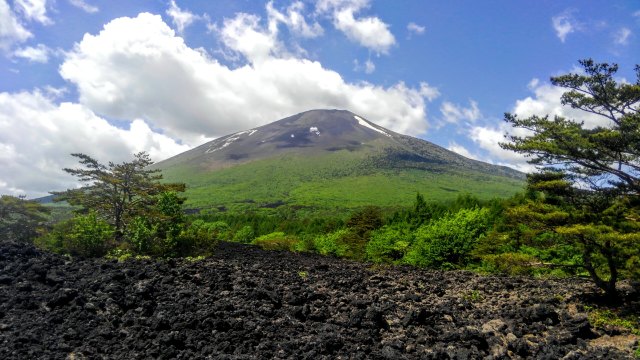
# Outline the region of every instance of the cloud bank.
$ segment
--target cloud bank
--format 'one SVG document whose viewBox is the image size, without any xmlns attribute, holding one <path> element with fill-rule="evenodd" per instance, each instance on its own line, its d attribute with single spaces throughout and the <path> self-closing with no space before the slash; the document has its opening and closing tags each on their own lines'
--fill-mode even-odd
<svg viewBox="0 0 640 360">
<path fill-rule="evenodd" d="M 57 103 L 54 94 L 64 92 L 58 89 L 0 94 L 0 146 L 3 151 L 2 164 L 7 171 L 0 179 L 0 193 L 43 195 L 49 191 L 75 186 L 74 182 L 60 169 L 74 165 L 70 152 L 84 152 L 102 161 L 125 161 L 136 151 L 147 150 L 156 161 L 179 153 L 216 137 L 265 124 L 296 113 L 317 108 L 349 109 L 395 131 L 417 135 L 428 130 L 426 103 L 439 96 L 438 90 L 424 83 L 415 89 L 401 82 L 386 87 L 365 82 L 348 82 L 340 74 L 298 54 L 292 54 L 279 38 L 279 26 L 285 26 L 303 36 L 314 36 L 321 31 L 313 22 L 299 16 L 302 5 L 295 3 L 285 10 L 272 9 L 265 22 L 257 15 L 241 13 L 225 20 L 216 33 L 226 52 L 236 53 L 245 63 L 236 67 L 226 65 L 203 50 L 191 48 L 159 15 L 142 13 L 135 17 L 118 18 L 108 22 L 98 34 L 87 34 L 66 53 L 58 73 L 78 91 L 78 102 Z M 18 55 L 34 61 L 46 61 L 45 49 L 24 48 Z"/>
<path fill-rule="evenodd" d="M 220 33 L 225 46 L 245 57 L 248 63 L 237 68 L 231 68 L 201 52 L 190 48 L 157 15 L 141 14 L 135 18 L 122 18 L 111 21 L 98 35 L 86 35 L 68 55 L 60 70 L 61 75 L 78 88 L 81 103 L 101 114 L 118 119 L 143 118 L 166 133 L 193 146 L 204 140 L 264 124 L 292 114 L 315 108 L 338 108 L 349 109 L 375 120 L 381 125 L 398 132 L 420 134 L 427 130 L 425 94 L 432 96 L 426 83 L 419 89 L 411 88 L 400 82 L 387 88 L 364 82 L 348 83 L 337 72 L 324 68 L 319 62 L 288 55 L 279 42 L 274 31 L 262 27 L 257 16 L 239 13 L 235 18 L 226 19 Z"/>
<path fill-rule="evenodd" d="M 68 103 L 55 104 L 51 98 L 37 90 L 33 92 L 7 93 L 0 93 L 0 166 L 4 175 L 0 179 L 0 192 L 36 196 L 46 195 L 49 190 L 59 190 L 75 186 L 75 181 L 60 169 L 67 167 L 76 167 L 77 163 L 69 154 L 79 152 L 88 154 L 104 162 L 111 160 L 120 161 L 131 158 L 133 153 L 145 150 L 156 160 L 189 149 L 166 136 L 155 132 L 142 120 L 138 119 L 132 121 L 126 130 L 116 127 L 80 104 Z"/>
</svg>

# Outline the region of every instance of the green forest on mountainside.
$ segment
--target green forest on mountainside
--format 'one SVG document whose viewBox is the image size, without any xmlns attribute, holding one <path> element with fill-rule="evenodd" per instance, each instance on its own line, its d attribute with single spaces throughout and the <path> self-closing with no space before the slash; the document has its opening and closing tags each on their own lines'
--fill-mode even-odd
<svg viewBox="0 0 640 360">
<path fill-rule="evenodd" d="M 171 182 L 184 181 L 187 185 L 185 206 L 189 208 L 206 209 L 221 207 L 236 211 L 271 206 L 275 204 L 330 209 L 335 208 L 346 209 L 372 205 L 384 207 L 407 206 L 413 202 L 416 192 L 420 192 L 430 201 L 449 201 L 464 193 L 471 193 L 480 198 L 486 200 L 496 197 L 507 197 L 523 188 L 523 180 L 471 171 L 464 172 L 442 169 L 429 172 L 418 169 L 405 169 L 399 170 L 361 166 L 361 154 L 344 150 L 321 156 L 304 156 L 284 155 L 274 158 L 218 170 L 213 173 L 196 171 L 191 167 L 173 167 L 163 170 L 164 179 Z"/>
</svg>

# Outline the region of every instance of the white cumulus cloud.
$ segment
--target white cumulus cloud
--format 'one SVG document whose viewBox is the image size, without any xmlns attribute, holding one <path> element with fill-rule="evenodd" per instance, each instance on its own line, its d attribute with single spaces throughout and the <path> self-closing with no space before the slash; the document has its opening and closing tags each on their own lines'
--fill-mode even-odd
<svg viewBox="0 0 640 360">
<path fill-rule="evenodd" d="M 65 189 L 76 186 L 75 180 L 61 170 L 65 167 L 76 167 L 78 162 L 69 154 L 79 152 L 85 153 L 103 162 L 112 161 L 123 161 L 131 158 L 133 153 L 146 150 L 156 161 L 189 149 L 166 136 L 152 131 L 143 120 L 134 120 L 127 129 L 117 128 L 82 105 L 71 103 L 56 104 L 39 91 L 15 93 L 0 93 L 0 168 L 4 169 L 0 175 L 0 193 L 25 194 L 31 197 L 47 195 L 48 191 Z"/>
<path fill-rule="evenodd" d="M 344 33 L 351 40 L 375 52 L 380 53 L 387 54 L 391 47 L 396 43 L 395 38 L 388 28 L 390 26 L 377 17 L 372 16 L 368 17 L 358 17 L 357 13 L 369 6 L 369 0 L 320 0 L 316 5 L 316 11 L 320 13 L 326 13 L 332 16 L 334 27 Z"/>
<path fill-rule="evenodd" d="M 6 0 L 0 0 L 0 50 L 8 51 L 14 44 L 23 42 L 33 36 L 29 30 L 25 28 L 9 5 Z"/>
<path fill-rule="evenodd" d="M 452 141 L 447 148 L 447 149 L 470 159 L 478 160 L 476 156 L 469 151 L 468 149 L 461 145 L 457 143 Z"/>
<path fill-rule="evenodd" d="M 231 68 L 189 47 L 157 15 L 141 14 L 135 18 L 122 18 L 111 21 L 98 35 L 86 35 L 67 56 L 61 67 L 61 75 L 77 86 L 81 103 L 101 114 L 120 119 L 143 118 L 153 127 L 162 129 L 166 135 L 182 140 L 189 145 L 196 145 L 208 139 L 265 124 L 289 115 L 315 108 L 338 108 L 351 110 L 395 131 L 417 135 L 427 131 L 426 101 L 437 95 L 437 90 L 423 83 L 419 89 L 408 87 L 402 82 L 386 87 L 365 83 L 347 83 L 337 72 L 324 68 L 319 62 L 291 56 L 279 56 L 277 39 L 268 29 L 264 29 L 255 15 L 239 14 L 233 19 L 226 20 L 220 35 L 225 45 L 245 55 L 249 64 L 236 68 Z"/>
<path fill-rule="evenodd" d="M 30 47 L 32 46 L 17 49 L 13 53 L 14 56 L 26 59 L 31 62 L 47 63 L 49 59 L 49 55 L 51 50 L 43 44 L 39 44 L 35 47 Z"/>
<path fill-rule="evenodd" d="M 480 160 L 500 165 L 508 166 L 523 172 L 532 172 L 536 170 L 535 166 L 527 163 L 527 158 L 523 155 L 507 150 L 501 148 L 499 144 L 507 142 L 505 135 L 509 134 L 521 136 L 525 136 L 527 132 L 520 129 L 514 129 L 504 123 L 497 126 L 474 126 L 469 131 L 469 137 L 479 148 L 485 151 L 489 155 L 480 159 Z"/>
<path fill-rule="evenodd" d="M 220 32 L 221 39 L 228 48 L 241 54 L 251 62 L 258 62 L 284 51 L 283 46 L 277 39 L 278 32 L 276 26 L 264 30 L 260 23 L 261 19 L 258 15 L 243 13 L 239 13 L 233 18 L 224 20 L 224 25 Z"/>
<path fill-rule="evenodd" d="M 440 96 L 440 94 L 439 90 L 435 87 L 430 86 L 429 84 L 425 82 L 421 82 L 420 84 L 420 88 L 419 93 L 428 100 L 431 101 L 435 99 Z"/>
<path fill-rule="evenodd" d="M 375 70 L 375 64 L 369 59 L 366 60 L 364 64 L 361 64 L 356 58 L 354 61 L 354 71 L 362 71 L 367 74 L 372 74 Z"/>
<path fill-rule="evenodd" d="M 568 90 L 564 88 L 551 85 L 547 83 L 542 83 L 537 79 L 533 79 L 529 84 L 529 88 L 533 92 L 533 96 L 529 96 L 523 99 L 517 100 L 512 112 L 521 117 L 527 117 L 535 115 L 541 116 L 548 115 L 551 117 L 556 116 L 560 116 L 580 122 L 584 122 L 586 128 L 593 128 L 597 126 L 606 126 L 610 124 L 610 121 L 604 117 L 589 113 L 566 106 L 562 105 L 561 100 L 562 94 Z"/>
</svg>

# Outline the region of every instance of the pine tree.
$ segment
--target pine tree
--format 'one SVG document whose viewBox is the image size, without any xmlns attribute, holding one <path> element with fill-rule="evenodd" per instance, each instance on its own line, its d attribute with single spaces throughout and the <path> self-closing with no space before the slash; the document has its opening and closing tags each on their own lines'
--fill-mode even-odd
<svg viewBox="0 0 640 360">
<path fill-rule="evenodd" d="M 148 167 L 154 163 L 146 152 L 141 152 L 134 155 L 134 160 L 118 164 L 110 162 L 106 166 L 87 155 L 78 153 L 71 155 L 78 158 L 83 168 L 65 168 L 64 171 L 74 176 L 87 185 L 77 189 L 71 189 L 61 192 L 51 192 L 56 196 L 56 201 L 66 201 L 73 206 L 79 206 L 81 212 L 92 210 L 114 227 L 115 240 L 120 240 L 125 232 L 128 222 L 136 217 L 153 216 L 155 206 L 161 193 L 171 191 L 184 192 L 185 184 L 159 182 L 162 178 L 159 170 L 153 170 Z"/>
<path fill-rule="evenodd" d="M 529 156 L 529 163 L 544 166 L 542 173 L 530 175 L 528 180 L 529 202 L 517 209 L 510 210 L 531 228 L 553 232 L 561 239 L 581 250 L 582 265 L 596 284 L 610 297 L 617 297 L 616 284 L 621 269 L 633 277 L 631 269 L 637 261 L 640 251 L 640 223 L 637 215 L 640 208 L 640 66 L 635 67 L 637 79 L 634 83 L 619 83 L 613 78 L 619 68 L 616 64 L 598 63 L 588 59 L 580 61 L 585 74 L 569 74 L 550 78 L 554 85 L 570 89 L 562 95 L 562 104 L 600 117 L 602 125 L 591 128 L 585 126 L 585 122 L 556 116 L 551 120 L 548 115 L 540 116 L 536 115 L 522 119 L 513 114 L 505 113 L 505 120 L 515 128 L 529 130 L 526 136 L 508 136 L 508 142 L 501 147 Z"/>
</svg>

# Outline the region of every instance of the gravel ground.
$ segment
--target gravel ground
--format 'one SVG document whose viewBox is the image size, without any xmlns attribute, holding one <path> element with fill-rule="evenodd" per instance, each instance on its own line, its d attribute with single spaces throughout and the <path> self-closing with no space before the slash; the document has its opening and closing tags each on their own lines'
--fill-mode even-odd
<svg viewBox="0 0 640 360">
<path fill-rule="evenodd" d="M 465 271 L 426 271 L 402 267 L 380 267 L 313 255 L 263 251 L 251 246 L 222 243 L 213 257 L 201 261 L 171 260 L 166 261 L 132 260 L 121 262 L 98 259 L 73 259 L 40 251 L 29 245 L 0 244 L 0 359 L 130 359 L 169 358 L 252 359 L 256 358 L 331 359 L 502 359 L 517 358 L 554 359 L 634 359 L 632 349 L 638 338 L 616 328 L 607 332 L 591 327 L 584 311 L 585 295 L 596 291 L 588 281 L 578 279 L 546 280 L 528 278 L 483 276 Z"/>
</svg>

